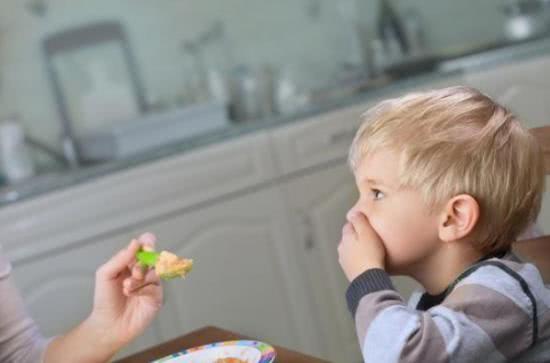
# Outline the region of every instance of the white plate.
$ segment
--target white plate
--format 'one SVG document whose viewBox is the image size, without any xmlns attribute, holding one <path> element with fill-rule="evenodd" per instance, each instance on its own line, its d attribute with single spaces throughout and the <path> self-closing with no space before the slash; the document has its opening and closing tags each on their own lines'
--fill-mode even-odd
<svg viewBox="0 0 550 363">
<path fill-rule="evenodd" d="M 211 344 L 189 349 L 155 361 L 152 363 L 215 363 L 217 359 L 228 358 L 236 358 L 248 363 L 272 363 L 275 357 L 275 351 L 272 346 L 262 342 L 245 340 L 231 341 Z"/>
</svg>

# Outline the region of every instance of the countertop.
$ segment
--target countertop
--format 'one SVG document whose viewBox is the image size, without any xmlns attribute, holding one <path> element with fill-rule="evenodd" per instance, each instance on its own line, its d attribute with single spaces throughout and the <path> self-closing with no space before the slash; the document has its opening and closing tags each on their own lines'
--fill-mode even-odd
<svg viewBox="0 0 550 363">
<path fill-rule="evenodd" d="M 378 99 L 401 90 L 447 78 L 470 70 L 479 69 L 501 63 L 506 63 L 550 53 L 550 37 L 546 36 L 526 41 L 481 47 L 474 51 L 462 51 L 460 56 L 449 54 L 439 57 L 440 61 L 431 71 L 417 75 L 386 81 L 373 82 L 371 86 L 363 88 L 358 92 L 352 92 L 345 96 L 314 105 L 305 110 L 291 115 L 281 116 L 274 116 L 269 118 L 232 124 L 228 127 L 162 147 L 130 158 L 84 167 L 39 175 L 21 183 L 0 188 L 0 207 L 2 207 L 57 190 L 70 187 L 77 184 L 87 182 L 99 177 L 176 154 L 183 153 L 212 144 L 217 143 L 261 130 L 278 127 L 287 124 L 297 122 L 316 115 L 361 103 L 365 103 L 373 99 Z"/>
</svg>

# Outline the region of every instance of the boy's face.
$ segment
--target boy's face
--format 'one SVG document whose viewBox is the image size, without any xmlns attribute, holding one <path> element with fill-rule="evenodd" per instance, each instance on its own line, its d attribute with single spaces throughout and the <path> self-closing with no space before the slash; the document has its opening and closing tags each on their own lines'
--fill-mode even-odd
<svg viewBox="0 0 550 363">
<path fill-rule="evenodd" d="M 440 247 L 440 241 L 438 237 L 438 219 L 436 214 L 431 214 L 419 191 L 399 186 L 398 177 L 399 155 L 392 151 L 384 149 L 363 158 L 355 171 L 355 178 L 359 193 L 359 199 L 349 212 L 348 217 L 353 212 L 359 211 L 367 217 L 372 227 L 381 239 L 386 250 L 386 270 L 393 274 L 407 274 L 414 270 L 415 265 L 420 264 Z"/>
</svg>

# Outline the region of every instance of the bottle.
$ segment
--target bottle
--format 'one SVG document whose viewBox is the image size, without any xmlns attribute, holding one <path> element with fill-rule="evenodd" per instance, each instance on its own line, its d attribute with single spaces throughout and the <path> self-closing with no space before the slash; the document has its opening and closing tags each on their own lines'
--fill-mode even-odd
<svg viewBox="0 0 550 363">
<path fill-rule="evenodd" d="M 255 120 L 267 117 L 273 114 L 274 107 L 273 103 L 274 99 L 274 70 L 268 65 L 247 65 L 243 64 L 234 68 L 231 73 L 230 80 L 232 116 L 236 121 L 246 121 Z"/>
<path fill-rule="evenodd" d="M 27 148 L 25 141 L 24 133 L 22 128 L 16 121 L 5 121 L 0 124 L 0 162 L 2 173 L 7 182 L 11 184 L 33 176 L 35 172 L 34 167 Z"/>
</svg>

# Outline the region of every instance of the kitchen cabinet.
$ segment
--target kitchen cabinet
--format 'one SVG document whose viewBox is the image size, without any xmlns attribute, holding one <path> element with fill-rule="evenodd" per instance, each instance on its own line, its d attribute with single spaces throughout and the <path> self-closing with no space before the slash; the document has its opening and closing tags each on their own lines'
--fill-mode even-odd
<svg viewBox="0 0 550 363">
<path fill-rule="evenodd" d="M 345 158 L 355 134 L 361 122 L 360 115 L 370 106 L 366 104 L 355 105 L 309 118 L 298 123 L 285 126 L 275 130 L 270 135 L 274 154 L 282 174 L 289 174 L 320 165 L 324 163 Z"/>
<path fill-rule="evenodd" d="M 458 85 L 462 84 L 462 76 L 455 74 L 418 84 L 405 84 L 386 92 L 377 94 L 364 102 L 341 108 L 305 119 L 276 129 L 269 133 L 273 147 L 274 156 L 281 173 L 285 175 L 306 170 L 335 160 L 346 158 L 353 138 L 362 121 L 360 116 L 371 107 L 385 99 L 401 96 L 411 91 L 432 89 Z"/>
<path fill-rule="evenodd" d="M 95 270 L 134 237 L 141 226 L 159 220 L 163 221 L 175 214 L 197 209 L 234 193 L 272 179 L 275 172 L 266 134 L 260 132 L 187 153 L 119 172 L 99 179 L 16 204 L 0 210 L 0 228 L 4 231 L 3 248 L 14 269 L 14 276 L 32 315 L 46 336 L 62 335 L 89 315 L 92 302 Z M 162 338 L 159 320 L 141 337 L 118 355 L 123 356 L 161 342 Z M 272 279 L 277 279 L 280 271 L 272 272 Z M 184 223 L 180 230 L 193 229 Z M 265 281 L 260 281 L 260 286 L 271 286 Z M 247 284 L 255 279 L 252 274 L 249 281 L 242 280 Z M 233 211 L 225 209 L 223 213 L 231 215 Z M 160 247 L 168 249 L 160 240 Z M 244 293 L 242 297 L 245 301 L 249 298 Z M 235 268 L 240 269 L 243 265 L 238 264 Z"/>
<path fill-rule="evenodd" d="M 160 242 L 159 247 L 173 251 L 179 255 L 192 257 L 195 263 L 192 273 L 183 281 L 170 281 L 165 284 L 166 302 L 159 318 L 162 339 L 167 340 L 207 325 L 215 325 L 272 343 L 311 353 L 314 347 L 311 342 L 315 331 L 312 327 L 313 317 L 310 313 L 310 307 L 298 252 L 299 246 L 294 245 L 280 192 L 272 188 L 266 188 L 185 213 L 172 216 L 156 223 L 144 224 L 137 233 L 147 230 L 154 231 Z"/>
<path fill-rule="evenodd" d="M 356 190 L 352 176 L 345 163 L 341 161 L 334 166 L 288 182 L 283 187 L 288 208 L 288 216 L 291 221 L 296 243 L 299 248 L 307 283 L 311 288 L 314 302 L 312 307 L 317 316 L 315 321 L 318 326 L 319 337 L 322 341 L 319 354 L 324 358 L 334 362 L 358 362 L 361 356 L 352 319 L 345 301 L 345 292 L 348 285 L 338 263 L 337 247 L 346 213 L 356 200 Z"/>
<path fill-rule="evenodd" d="M 34 259 L 54 249 L 76 248 L 83 243 L 128 227 L 178 211 L 194 207 L 199 204 L 248 188 L 274 178 L 275 168 L 266 132 L 260 132 L 162 159 L 154 162 L 127 169 L 47 194 L 0 209 L 0 226 L 4 234 L 2 243 L 8 256 L 14 264 L 27 259 Z"/>
<path fill-rule="evenodd" d="M 538 127 L 550 124 L 550 77 L 545 76 L 550 73 L 550 56 L 541 56 L 536 58 L 510 63 L 500 64 L 490 68 L 476 69 L 472 71 L 466 71 L 464 75 L 464 83 L 480 90 L 512 110 L 517 114 L 527 127 Z"/>
<path fill-rule="evenodd" d="M 59 334 L 67 331 L 91 312 L 95 272 L 97 267 L 104 263 L 119 249 L 124 247 L 130 237 L 129 230 L 74 249 L 64 250 L 53 250 L 41 258 L 16 265 L 13 272 L 16 283 L 21 292 L 31 314 L 40 326 L 43 333 L 49 336 Z"/>
</svg>

